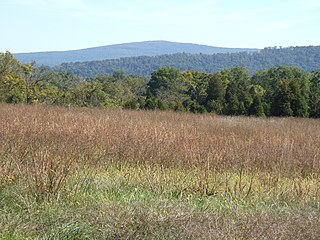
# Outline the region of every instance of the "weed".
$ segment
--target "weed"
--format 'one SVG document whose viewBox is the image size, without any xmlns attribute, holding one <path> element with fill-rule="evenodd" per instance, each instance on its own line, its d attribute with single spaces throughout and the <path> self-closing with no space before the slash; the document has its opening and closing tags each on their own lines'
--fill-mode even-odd
<svg viewBox="0 0 320 240">
<path fill-rule="evenodd" d="M 320 143 L 319 120 L 284 118 L 261 119 L 242 117 L 229 117 L 153 111 L 132 111 L 16 105 L 0 105 L 0 239 L 37 239 L 87 239 L 277 239 L 319 239 L 320 183 Z"/>
</svg>

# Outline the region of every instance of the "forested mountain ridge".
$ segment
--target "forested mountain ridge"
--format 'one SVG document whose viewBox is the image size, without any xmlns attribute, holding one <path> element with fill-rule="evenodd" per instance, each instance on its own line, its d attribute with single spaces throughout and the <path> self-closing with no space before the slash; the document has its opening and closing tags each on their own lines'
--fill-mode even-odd
<svg viewBox="0 0 320 240">
<path fill-rule="evenodd" d="M 226 48 L 209 46 L 189 43 L 181 43 L 165 41 L 147 41 L 143 42 L 137 42 L 111 45 L 77 50 L 45 52 L 25 53 L 20 53 L 14 54 L 15 58 L 24 63 L 30 63 L 34 61 L 42 65 L 53 66 L 68 62 L 75 62 L 94 61 L 110 59 L 118 59 L 124 57 L 149 56 L 154 56 L 167 54 L 182 53 L 198 54 L 200 53 L 204 54 L 227 53 L 241 52 L 245 51 L 252 52 L 258 51 L 258 49 L 250 48 Z"/>
<path fill-rule="evenodd" d="M 160 68 L 165 67 L 175 67 L 182 71 L 187 70 L 194 70 L 209 73 L 217 72 L 227 68 L 231 68 L 237 66 L 245 67 L 252 74 L 260 70 L 278 66 L 294 66 L 304 71 L 310 72 L 320 68 L 320 46 L 307 46 L 305 47 L 271 48 L 266 48 L 257 52 L 220 53 L 211 55 L 205 54 L 194 54 L 180 53 L 168 55 L 155 56 L 151 57 L 145 56 L 125 58 L 100 61 L 95 61 L 71 63 L 64 63 L 59 66 L 54 67 L 53 70 L 61 72 L 69 72 L 81 77 L 94 77 L 100 75 L 109 75 L 116 71 L 120 70 L 131 75 L 150 77 L 151 73 Z"/>
</svg>

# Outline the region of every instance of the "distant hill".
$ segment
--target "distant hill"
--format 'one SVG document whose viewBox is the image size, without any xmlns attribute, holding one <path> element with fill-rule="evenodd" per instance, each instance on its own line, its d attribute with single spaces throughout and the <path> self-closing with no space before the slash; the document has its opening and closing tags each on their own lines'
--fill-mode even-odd
<svg viewBox="0 0 320 240">
<path fill-rule="evenodd" d="M 258 49 L 236 48 L 225 48 L 202 45 L 186 43 L 180 43 L 165 41 L 147 41 L 145 42 L 140 42 L 120 44 L 76 50 L 66 51 L 43 52 L 29 53 L 20 53 L 14 54 L 15 58 L 24 63 L 30 63 L 34 61 L 39 64 L 50 66 L 58 65 L 64 63 L 75 62 L 94 61 L 110 59 L 117 59 L 125 57 L 148 56 L 154 56 L 167 54 L 182 53 L 196 54 L 199 53 L 205 54 L 226 53 L 242 52 L 244 51 L 253 52 L 258 51 Z"/>
<path fill-rule="evenodd" d="M 123 70 L 126 74 L 149 77 L 152 72 L 162 67 L 175 67 L 181 70 L 196 70 L 208 73 L 216 72 L 228 68 L 238 66 L 242 66 L 248 69 L 252 74 L 257 71 L 277 66 L 295 66 L 304 71 L 320 70 L 320 46 L 309 46 L 306 47 L 272 48 L 266 48 L 258 52 L 220 53 L 211 55 L 203 54 L 194 54 L 180 53 L 169 55 L 165 55 L 149 57 L 136 57 L 99 61 L 94 61 L 78 63 L 65 63 L 59 66 L 54 67 L 53 70 L 70 72 L 80 77 L 93 77 L 99 75 L 109 75 L 118 70 Z"/>
</svg>

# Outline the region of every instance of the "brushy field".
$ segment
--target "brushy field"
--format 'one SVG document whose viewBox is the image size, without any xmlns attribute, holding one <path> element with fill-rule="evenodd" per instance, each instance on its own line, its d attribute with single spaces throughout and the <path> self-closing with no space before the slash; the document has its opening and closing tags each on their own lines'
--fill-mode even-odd
<svg viewBox="0 0 320 240">
<path fill-rule="evenodd" d="M 320 120 L 284 118 L 261 119 L 244 117 L 227 117 L 166 112 L 157 112 L 62 108 L 46 106 L 0 105 L 0 239 L 320 239 Z"/>
</svg>

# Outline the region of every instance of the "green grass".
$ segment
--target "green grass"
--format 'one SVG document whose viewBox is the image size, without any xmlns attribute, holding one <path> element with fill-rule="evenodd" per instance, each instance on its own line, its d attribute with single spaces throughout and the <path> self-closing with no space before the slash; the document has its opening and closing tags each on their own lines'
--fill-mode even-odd
<svg viewBox="0 0 320 240">
<path fill-rule="evenodd" d="M 25 196 L 19 183 L 13 183 L 5 187 L 1 192 L 1 203 L 0 224 L 2 231 L 1 238 L 6 239 L 152 239 L 183 239 L 209 237 L 208 233 L 214 229 L 219 230 L 221 235 L 231 234 L 230 238 L 238 236 L 253 238 L 261 234 L 260 238 L 267 238 L 270 231 L 274 231 L 275 226 L 287 219 L 303 220 L 305 217 L 312 225 L 320 221 L 320 212 L 319 197 L 313 189 L 319 189 L 319 181 L 315 178 L 309 177 L 302 179 L 279 178 L 276 184 L 266 176 L 257 172 L 253 173 L 236 170 L 228 172 L 210 171 L 207 175 L 206 182 L 199 184 L 199 180 L 203 180 L 204 170 L 193 168 L 188 170 L 181 168 L 165 168 L 157 166 L 123 164 L 120 169 L 118 164 L 112 164 L 87 177 L 85 186 L 75 191 L 70 191 L 76 182 L 80 180 L 79 176 L 70 177 L 64 191 L 58 199 L 46 199 L 38 201 L 26 192 Z M 299 182 L 300 187 L 294 187 Z M 303 231 L 307 230 L 302 226 Z M 199 230 L 194 231 L 193 227 Z"/>
</svg>

